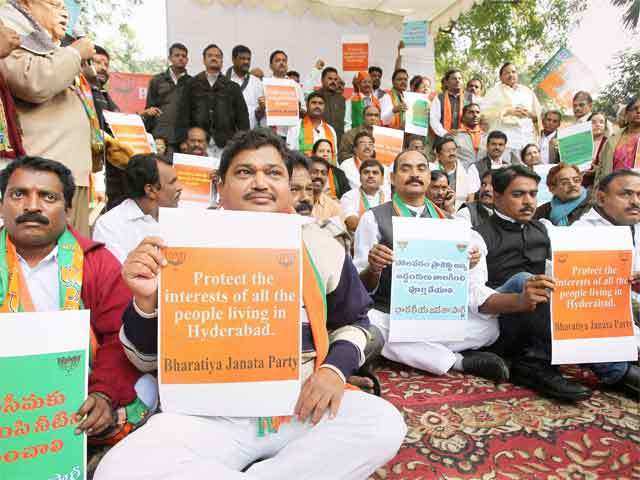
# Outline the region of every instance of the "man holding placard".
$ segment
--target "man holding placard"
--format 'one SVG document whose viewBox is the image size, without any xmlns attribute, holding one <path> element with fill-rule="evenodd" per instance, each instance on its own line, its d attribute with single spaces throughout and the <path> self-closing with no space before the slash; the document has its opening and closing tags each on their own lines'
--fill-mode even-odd
<svg viewBox="0 0 640 480">
<path fill-rule="evenodd" d="M 345 390 L 345 380 L 363 363 L 368 323 L 366 312 L 370 301 L 349 258 L 339 244 L 312 223 L 302 229 L 304 257 L 302 287 L 304 307 L 301 311 L 303 349 L 315 354 L 315 369 L 306 380 L 294 412 L 297 418 L 267 418 L 270 428 L 259 431 L 266 418 L 247 418 L 187 415 L 162 413 L 133 435 L 119 448 L 112 449 L 98 468 L 95 479 L 175 479 L 211 477 L 220 478 L 246 478 L 239 472 L 248 467 L 247 477 L 276 479 L 303 477 L 313 479 L 339 478 L 364 479 L 395 455 L 407 430 L 401 417 L 391 405 L 379 398 L 355 391 Z M 290 185 L 290 164 L 282 142 L 268 131 L 251 131 L 239 137 L 225 150 L 220 167 L 220 187 L 223 209 L 231 211 L 262 212 L 289 212 L 291 208 Z M 130 255 L 124 267 L 123 275 L 134 294 L 134 301 L 125 314 L 122 339 L 134 362 L 142 368 L 152 369 L 157 355 L 157 338 L 158 272 L 168 264 L 161 251 L 165 244 L 158 238 L 148 238 Z M 260 408 L 262 399 L 256 398 L 253 403 L 257 412 Z M 366 449 L 362 447 L 362 438 L 367 438 Z"/>
<path fill-rule="evenodd" d="M 366 288 L 373 294 L 374 308 L 369 314 L 372 321 L 382 332 L 385 340 L 389 339 L 392 280 L 391 266 L 394 258 L 393 217 L 444 219 L 448 216 L 425 197 L 430 181 L 429 163 L 423 153 L 415 151 L 406 151 L 397 156 L 393 166 L 392 181 L 395 188 L 393 199 L 366 212 L 361 219 L 356 231 L 354 263 L 360 272 L 360 276 Z M 444 374 L 452 368 L 502 381 L 508 379 L 508 368 L 502 359 L 491 353 L 469 351 L 462 354 L 456 352 L 480 348 L 491 344 L 498 336 L 496 319 L 475 317 L 466 323 L 467 336 L 460 341 L 436 342 L 419 341 L 386 343 L 381 354 L 390 359 L 437 374 Z M 472 280 L 472 291 L 480 291 L 485 286 Z M 472 256 L 472 267 L 480 258 Z"/>
<path fill-rule="evenodd" d="M 528 297 L 528 301 L 523 303 L 524 308 L 509 310 L 496 303 L 481 307 L 481 311 L 492 308 L 494 313 L 500 313 L 500 338 L 492 348 L 497 352 L 511 358 L 511 381 L 526 386 L 549 396 L 565 400 L 576 401 L 587 399 L 592 393 L 589 388 L 566 378 L 550 365 L 552 336 L 549 301 L 555 289 L 562 286 L 545 274 L 547 261 L 551 252 L 551 242 L 544 223 L 533 220 L 539 177 L 525 167 L 517 165 L 495 171 L 493 175 L 495 214 L 486 222 L 476 228 L 485 241 L 479 246 L 486 257 L 488 272 L 487 286 L 502 293 Z M 638 371 L 625 363 L 622 369 L 618 363 L 598 363 L 590 366 L 605 384 L 633 384 L 638 391 Z M 635 199 L 622 207 L 640 220 L 640 210 Z M 620 197 L 626 196 L 623 191 L 615 193 Z M 593 294 L 598 302 L 599 290 Z"/>
<path fill-rule="evenodd" d="M 83 419 L 77 427 L 78 433 L 85 432 L 97 443 L 114 443 L 137 425 L 143 422 L 157 404 L 157 390 L 148 377 L 144 377 L 128 362 L 118 339 L 122 313 L 132 297 L 121 278 L 119 262 L 101 245 L 81 236 L 67 225 L 67 215 L 71 207 L 75 186 L 71 171 L 60 163 L 38 157 L 21 157 L 10 164 L 0 175 L 4 229 L 0 230 L 0 300 L 0 313 L 37 312 L 55 312 L 65 310 L 90 310 L 91 368 L 89 379 L 89 396 L 82 405 L 73 405 Z"/>
<path fill-rule="evenodd" d="M 292 150 L 297 150 L 308 156 L 312 153 L 314 145 L 319 139 L 325 139 L 331 142 L 333 155 L 329 162 L 336 166 L 336 153 L 338 145 L 338 138 L 334 129 L 329 123 L 324 120 L 325 102 L 324 96 L 321 93 L 313 92 L 308 95 L 306 102 L 307 108 L 307 112 L 303 119 L 295 126 L 288 129 L 286 140 L 288 147 Z"/>
</svg>

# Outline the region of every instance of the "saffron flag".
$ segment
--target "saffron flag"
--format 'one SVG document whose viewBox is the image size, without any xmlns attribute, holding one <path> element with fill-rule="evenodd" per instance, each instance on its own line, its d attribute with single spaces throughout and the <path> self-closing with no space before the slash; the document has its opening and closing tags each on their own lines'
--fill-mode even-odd
<svg viewBox="0 0 640 480">
<path fill-rule="evenodd" d="M 574 94 L 580 90 L 591 92 L 598 90 L 598 84 L 593 74 L 587 66 L 577 57 L 570 51 L 563 46 L 558 51 L 533 78 L 532 84 L 539 88 L 552 98 L 559 105 L 568 109 L 572 108 L 572 102 Z"/>
</svg>

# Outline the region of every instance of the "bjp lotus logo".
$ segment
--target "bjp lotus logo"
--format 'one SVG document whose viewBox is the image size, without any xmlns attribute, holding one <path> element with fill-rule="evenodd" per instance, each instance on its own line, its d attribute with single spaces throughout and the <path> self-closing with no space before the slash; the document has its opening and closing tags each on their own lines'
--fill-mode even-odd
<svg viewBox="0 0 640 480">
<path fill-rule="evenodd" d="M 68 356 L 58 357 L 57 360 L 58 367 L 68 375 L 75 369 L 80 366 L 81 359 L 81 355 L 76 355 L 72 356 Z"/>
<path fill-rule="evenodd" d="M 398 250 L 404 251 L 408 246 L 409 245 L 409 241 L 397 241 L 396 244 Z"/>
<path fill-rule="evenodd" d="M 568 254 L 566 253 L 560 253 L 555 255 L 555 258 L 559 264 L 563 264 L 567 262 L 568 256 Z"/>
<path fill-rule="evenodd" d="M 186 252 L 182 250 L 171 249 L 167 249 L 164 254 L 167 261 L 169 265 L 175 266 L 179 266 L 185 263 L 186 259 Z"/>
<path fill-rule="evenodd" d="M 456 244 L 456 249 L 457 247 L 458 251 L 462 253 L 462 252 L 466 251 L 468 247 L 468 243 L 458 243 L 460 244 Z"/>
</svg>

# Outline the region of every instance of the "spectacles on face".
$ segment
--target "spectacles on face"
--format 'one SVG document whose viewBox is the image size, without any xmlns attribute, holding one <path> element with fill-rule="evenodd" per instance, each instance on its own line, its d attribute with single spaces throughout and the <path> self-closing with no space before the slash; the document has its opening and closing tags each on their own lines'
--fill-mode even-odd
<svg viewBox="0 0 640 480">
<path fill-rule="evenodd" d="M 569 187 L 573 185 L 580 185 L 582 182 L 582 178 L 578 176 L 579 177 L 574 177 L 570 179 L 562 179 L 558 181 L 558 184 L 563 187 Z"/>
<path fill-rule="evenodd" d="M 374 143 L 370 142 L 359 142 L 357 145 L 357 147 L 364 148 L 364 147 L 368 147 L 372 148 L 374 145 Z"/>
</svg>

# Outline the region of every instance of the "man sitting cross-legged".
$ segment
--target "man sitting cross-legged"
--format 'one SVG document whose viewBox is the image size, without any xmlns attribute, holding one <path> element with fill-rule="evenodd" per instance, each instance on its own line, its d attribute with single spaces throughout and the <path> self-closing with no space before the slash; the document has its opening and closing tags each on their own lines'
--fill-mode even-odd
<svg viewBox="0 0 640 480">
<path fill-rule="evenodd" d="M 258 418 L 201 417 L 164 413 L 153 416 L 146 425 L 108 453 L 96 473 L 95 479 L 176 480 L 205 478 L 312 479 L 364 479 L 395 455 L 405 435 L 406 427 L 400 415 L 393 406 L 380 398 L 357 391 L 345 390 L 345 380 L 363 363 L 368 323 L 366 314 L 370 300 L 351 261 L 341 246 L 314 223 L 303 226 L 303 241 L 320 276 L 303 276 L 303 293 L 308 282 L 319 282 L 326 293 L 326 314 L 306 302 L 303 312 L 303 352 L 315 352 L 317 368 L 306 379 L 295 410 L 295 419 L 263 437 L 258 436 Z M 291 165 L 281 140 L 269 131 L 255 130 L 238 135 L 226 148 L 222 157 L 219 172 L 222 207 L 227 210 L 262 212 L 290 212 L 292 207 L 290 188 Z M 157 238 L 148 238 L 130 255 L 123 268 L 123 275 L 134 295 L 134 300 L 125 313 L 122 339 L 130 353 L 130 358 L 142 368 L 151 369 L 157 354 L 157 305 L 158 273 L 166 262 L 162 254 L 163 242 Z M 320 318 L 318 337 L 311 334 L 310 323 Z"/>
</svg>

